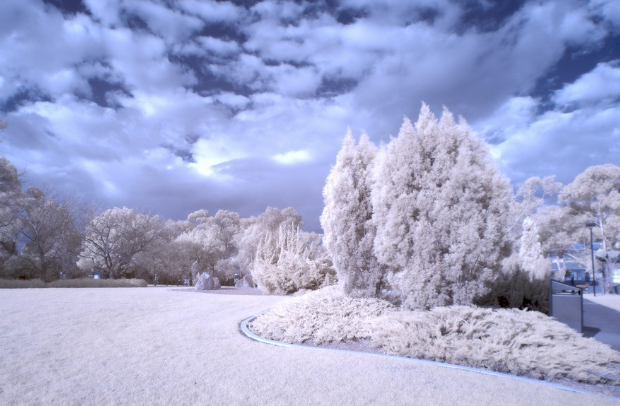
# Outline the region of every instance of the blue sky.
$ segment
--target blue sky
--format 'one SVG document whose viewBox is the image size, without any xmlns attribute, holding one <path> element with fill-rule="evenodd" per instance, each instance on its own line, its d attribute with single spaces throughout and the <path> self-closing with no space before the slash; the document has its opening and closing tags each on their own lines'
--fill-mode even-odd
<svg viewBox="0 0 620 406">
<path fill-rule="evenodd" d="M 565 184 L 590 165 L 620 162 L 620 2 L 612 0 L 505 1 L 391 0 L 298 1 L 96 0 L 72 1 L 7 0 L 0 2 L 0 117 L 10 124 L 1 135 L 0 153 L 26 173 L 29 183 L 50 183 L 99 201 L 105 206 L 140 207 L 178 220 L 198 209 L 237 211 L 245 216 L 260 214 L 268 206 L 297 208 L 308 228 L 319 231 L 318 217 L 323 207 L 321 190 L 348 126 L 356 137 L 365 131 L 376 144 L 396 136 L 404 115 L 416 119 L 423 100 L 438 114 L 444 106 L 464 118 L 487 141 L 499 168 L 516 185 L 530 176 L 556 175 Z"/>
</svg>

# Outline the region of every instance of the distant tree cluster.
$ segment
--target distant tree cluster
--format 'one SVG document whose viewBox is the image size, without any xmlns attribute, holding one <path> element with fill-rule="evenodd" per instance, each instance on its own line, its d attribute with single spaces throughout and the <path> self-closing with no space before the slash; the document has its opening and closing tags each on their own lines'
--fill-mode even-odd
<svg viewBox="0 0 620 406">
<path fill-rule="evenodd" d="M 566 187 L 552 177 L 528 179 L 514 192 L 491 158 L 487 146 L 462 119 L 456 120 L 446 109 L 438 120 L 425 104 L 415 124 L 405 118 L 397 137 L 378 149 L 364 134 L 357 143 L 349 130 L 323 190 L 325 205 L 321 218 L 324 235 L 302 231 L 302 217 L 292 208 L 278 209 L 269 207 L 260 215 L 243 219 L 239 214 L 221 209 L 213 216 L 205 209 L 190 213 L 186 220 L 174 221 L 123 206 L 102 211 L 71 196 L 49 187 L 24 189 L 20 175 L 11 163 L 0 156 L 0 278 L 52 280 L 97 275 L 102 278 L 143 278 L 151 282 L 173 284 L 188 283 L 204 272 L 226 284 L 250 274 L 257 285 L 267 293 L 288 294 L 301 290 L 315 289 L 338 282 L 347 296 L 384 298 L 407 309 L 426 309 L 437 306 L 471 304 L 546 310 L 550 263 L 548 257 L 569 258 L 596 273 L 608 291 L 612 283 L 611 272 L 620 257 L 620 167 L 610 164 L 590 167 Z M 596 268 L 591 270 L 587 222 L 594 223 L 594 237 L 601 247 L 596 253 Z M 565 276 L 565 261 L 556 260 L 559 280 Z"/>
<path fill-rule="evenodd" d="M 262 264 L 266 252 L 279 252 L 283 244 L 272 236 L 282 229 L 302 226 L 301 218 L 292 207 L 281 210 L 269 207 L 265 212 L 257 217 L 243 218 L 237 213 L 220 209 L 213 217 L 204 209 L 189 214 L 186 221 L 165 220 L 158 216 L 150 215 L 127 208 L 112 208 L 94 217 L 86 226 L 78 264 L 83 271 L 90 274 L 98 273 L 105 278 L 140 277 L 161 283 L 192 283 L 197 275 L 205 273 L 217 278 L 225 285 L 232 285 L 234 281 L 248 274 L 252 275 L 259 287 L 270 293 L 283 292 L 291 293 L 308 286 L 298 283 L 289 283 L 297 275 L 306 273 L 295 267 L 282 267 L 273 269 L 273 275 L 264 276 Z M 296 229 L 295 238 L 297 251 L 288 254 L 292 261 L 298 263 L 305 261 L 320 269 L 311 285 L 316 287 L 324 282 L 326 273 L 330 270 L 331 261 L 325 259 L 326 253 L 316 243 L 321 236 Z"/>
<path fill-rule="evenodd" d="M 243 218 L 237 213 L 221 210 L 213 216 L 206 210 L 199 210 L 188 215 L 187 220 L 179 221 L 168 220 L 134 209 L 117 207 L 98 212 L 94 207 L 52 188 L 30 188 L 23 192 L 20 176 L 14 166 L 4 158 L 0 158 L 0 278 L 19 279 L 39 279 L 48 282 L 62 278 L 97 277 L 109 279 L 128 278 L 142 278 L 151 282 L 173 284 L 191 283 L 194 276 L 205 272 L 229 285 L 246 274 L 253 275 L 258 286 L 271 293 L 292 293 L 300 289 L 310 289 L 334 282 L 335 272 L 331 266 L 331 260 L 321 244 L 321 235 L 302 231 L 302 219 L 293 208 L 279 209 L 268 207 L 264 213 L 256 217 Z"/>
<path fill-rule="evenodd" d="M 81 243 L 81 228 L 86 223 L 90 207 L 81 203 L 77 197 L 68 195 L 50 187 L 37 188 L 32 186 L 23 192 L 20 176 L 12 163 L 0 156 L 0 277 L 19 279 L 40 278 L 43 282 L 59 278 L 61 274 L 68 276 L 79 274 L 76 262 Z"/>
</svg>

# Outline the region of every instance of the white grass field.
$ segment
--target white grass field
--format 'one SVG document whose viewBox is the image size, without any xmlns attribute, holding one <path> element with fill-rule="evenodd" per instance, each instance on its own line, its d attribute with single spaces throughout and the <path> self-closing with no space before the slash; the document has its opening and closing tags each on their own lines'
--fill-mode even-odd
<svg viewBox="0 0 620 406">
<path fill-rule="evenodd" d="M 598 395 L 576 393 L 537 384 L 405 360 L 373 357 L 368 355 L 271 346 L 250 340 L 239 333 L 239 321 L 290 298 L 268 296 L 205 294 L 149 287 L 126 289 L 32 289 L 0 290 L 0 405 L 406 405 L 581 405 L 585 404 L 618 405 L 618 401 Z"/>
</svg>

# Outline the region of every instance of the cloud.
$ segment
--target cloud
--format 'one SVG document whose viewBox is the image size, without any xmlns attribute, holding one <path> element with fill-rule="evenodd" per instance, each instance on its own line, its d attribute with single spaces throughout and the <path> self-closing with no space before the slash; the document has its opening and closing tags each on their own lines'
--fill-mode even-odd
<svg viewBox="0 0 620 406">
<path fill-rule="evenodd" d="M 239 45 L 233 41 L 226 41 L 216 38 L 205 36 L 197 37 L 196 41 L 202 45 L 207 51 L 215 53 L 219 55 L 229 56 L 238 53 L 240 49 Z"/>
<path fill-rule="evenodd" d="M 620 99 L 620 60 L 607 63 L 599 63 L 595 69 L 581 76 L 578 80 L 573 83 L 569 84 L 556 92 L 553 99 L 555 103 L 563 107 L 573 105 L 595 104 L 602 103 L 606 104 Z"/>
<path fill-rule="evenodd" d="M 273 156 L 273 160 L 280 164 L 285 165 L 293 165 L 299 163 L 311 161 L 312 157 L 311 153 L 306 150 L 298 150 L 294 151 L 290 151 L 281 154 L 277 154 Z"/>
<path fill-rule="evenodd" d="M 233 4 L 234 3 L 224 1 L 181 0 L 177 2 L 177 6 L 184 11 L 195 15 L 208 22 L 228 22 L 233 23 L 242 18 L 245 14 L 244 9 Z"/>
<path fill-rule="evenodd" d="M 263 1 L 246 6 L 224 1 L 84 1 L 89 13 L 63 14 L 51 5 L 10 0 L 0 3 L 0 109 L 9 126 L 2 134 L 2 153 L 33 178 L 76 187 L 110 205 L 149 207 L 169 217 L 182 218 L 198 208 L 237 210 L 245 215 L 261 213 L 267 205 L 296 207 L 316 230 L 322 205 L 321 189 L 349 125 L 357 135 L 365 130 L 377 144 L 396 134 L 405 114 L 415 119 L 423 99 L 437 112 L 443 105 L 463 116 L 493 145 L 491 149 L 504 171 L 516 181 L 529 176 L 555 173 L 569 179 L 587 166 L 610 160 L 618 151 L 618 55 L 609 47 L 620 31 L 616 1 L 592 0 L 587 6 L 577 1 L 524 2 L 520 7 L 507 8 L 488 2 L 361 0 L 332 3 Z M 608 57 L 592 69 L 583 69 L 567 80 L 556 75 L 558 61 L 572 62 L 571 54 L 586 58 L 594 54 Z M 553 82 L 551 91 L 540 84 Z M 481 23 L 487 15 L 493 23 Z"/>
<path fill-rule="evenodd" d="M 159 4 L 148 1 L 140 0 L 133 0 L 130 2 L 123 3 L 123 12 L 138 16 L 145 21 L 150 29 L 155 35 L 163 37 L 166 42 L 172 43 L 185 40 L 194 32 L 202 29 L 204 23 L 201 19 L 175 11 Z"/>
<path fill-rule="evenodd" d="M 473 127 L 489 144 L 498 144 L 503 142 L 510 136 L 528 127 L 536 116 L 539 106 L 539 102 L 535 99 L 531 97 L 513 97 L 508 100 L 491 114 L 483 119 L 471 124 Z"/>
<path fill-rule="evenodd" d="M 507 141 L 493 148 L 504 172 L 514 180 L 522 181 L 534 174 L 540 176 L 557 175 L 559 181 L 568 183 L 589 166 L 600 164 L 617 162 L 617 158 L 620 154 L 620 106 L 600 110 L 587 108 L 566 113 L 555 111 L 548 112 L 535 119 L 523 130 L 515 132 Z"/>
</svg>

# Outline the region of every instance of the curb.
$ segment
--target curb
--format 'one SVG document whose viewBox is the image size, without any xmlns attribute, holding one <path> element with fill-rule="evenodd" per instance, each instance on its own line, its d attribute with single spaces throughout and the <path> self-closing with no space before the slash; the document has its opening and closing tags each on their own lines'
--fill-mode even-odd
<svg viewBox="0 0 620 406">
<path fill-rule="evenodd" d="M 620 403 L 620 398 L 615 397 L 603 394 L 546 381 L 523 377 L 492 371 L 470 367 L 421 359 L 375 353 L 359 352 L 348 350 L 336 349 L 302 345 L 298 344 L 292 344 L 264 338 L 256 334 L 249 329 L 248 324 L 261 315 L 267 312 L 268 310 L 242 320 L 239 327 L 242 334 L 251 339 L 263 343 L 283 347 L 296 348 L 309 350 L 330 351 L 374 357 L 393 359 L 408 362 L 420 363 L 438 366 L 446 368 L 478 373 L 503 378 L 507 378 L 524 382 L 551 387 L 571 392 L 589 395 L 597 395 Z"/>
</svg>

